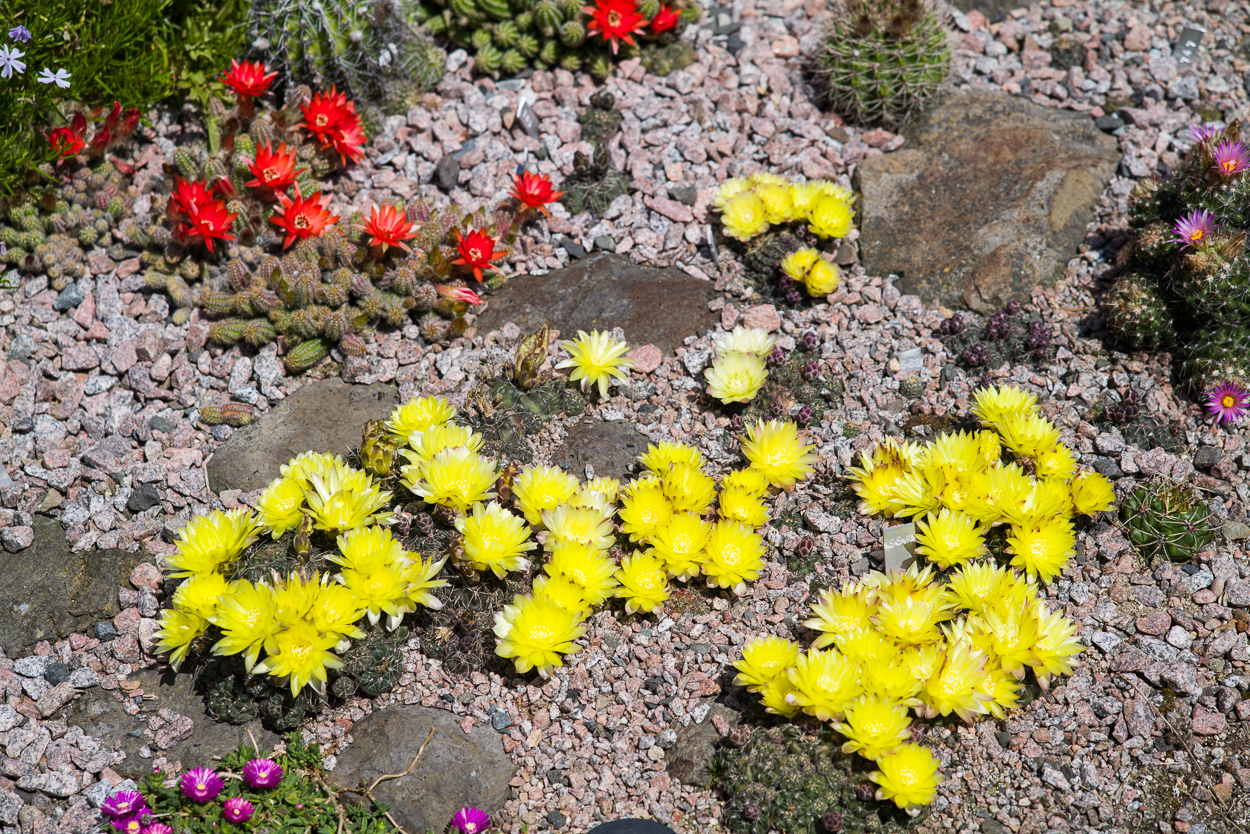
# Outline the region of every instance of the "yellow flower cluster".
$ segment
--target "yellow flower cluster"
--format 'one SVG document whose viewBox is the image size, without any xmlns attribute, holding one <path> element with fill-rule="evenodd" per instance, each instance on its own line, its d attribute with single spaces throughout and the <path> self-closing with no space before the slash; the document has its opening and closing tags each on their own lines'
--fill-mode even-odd
<svg viewBox="0 0 1250 834">
<path fill-rule="evenodd" d="M 593 331 L 589 334 L 579 329 L 577 339 L 561 341 L 561 346 L 571 357 L 557 364 L 556 369 L 573 368 L 570 379 L 575 382 L 580 381 L 581 391 L 586 392 L 597 386 L 601 398 L 607 398 L 609 385 L 627 378 L 628 371 L 633 365 L 632 360 L 622 355 L 629 349 L 625 341 L 614 341 L 608 332 Z"/>
<path fill-rule="evenodd" d="M 1074 516 L 1111 509 L 1115 496 L 1111 483 L 1099 473 L 1078 470 L 1075 454 L 1061 442 L 1059 428 L 1040 414 L 1035 396 L 1007 386 L 979 389 L 973 412 L 987 429 L 972 433 L 963 432 L 944 434 L 928 447 L 888 440 L 851 471 L 862 512 L 916 519 L 918 553 L 940 568 L 957 567 L 986 552 L 985 537 L 991 526 L 1009 524 L 1006 542 L 1012 565 L 1048 584 L 1061 573 L 1075 551 Z M 1004 461 L 1004 447 L 1011 455 Z"/>
<path fill-rule="evenodd" d="M 404 550 L 385 527 L 394 517 L 387 509 L 392 493 L 382 491 L 367 473 L 352 468 L 336 455 L 304 453 L 289 461 L 260 497 L 255 514 L 245 509 L 218 511 L 190 520 L 179 536 L 176 553 L 167 560 L 174 576 L 186 578 L 174 594 L 172 607 L 163 611 L 157 644 L 177 669 L 194 643 L 214 625 L 220 634 L 210 650 L 217 655 L 242 655 L 248 672 L 284 678 L 293 695 L 310 685 L 323 695 L 328 669 L 342 666 L 338 655 L 364 634 L 356 624 L 366 616 L 375 625 L 385 613 L 390 630 L 419 605 L 438 609 L 441 604 L 431 592 L 447 583 L 436 578 L 443 564 Z M 241 554 L 264 532 L 276 539 L 293 530 L 306 541 L 314 530 L 336 535 L 337 553 L 328 557 L 341 568 L 337 574 L 297 573 L 254 584 L 245 579 L 228 580 Z"/>
<path fill-rule="evenodd" d="M 851 192 L 831 181 L 820 180 L 797 184 L 777 175 L 761 172 L 746 178 L 734 178 L 723 183 L 711 203 L 721 212 L 723 226 L 726 234 L 744 242 L 768 230 L 771 225 L 795 222 L 805 223 L 811 232 L 822 238 L 838 238 L 847 236 L 852 226 Z"/>
<path fill-rule="evenodd" d="M 818 250 L 811 248 L 802 248 L 788 255 L 782 260 L 781 267 L 783 273 L 797 283 L 803 285 L 811 296 L 818 298 L 830 294 L 838 285 L 840 277 L 837 267 L 822 257 Z"/>
<path fill-rule="evenodd" d="M 759 694 L 767 711 L 790 717 L 802 712 L 830 724 L 847 739 L 841 750 L 875 761 L 877 769 L 870 777 L 878 786 L 877 796 L 913 813 L 930 802 L 941 779 L 938 759 L 924 747 L 910 742 L 912 720 L 955 714 L 969 723 L 983 714 L 1003 718 L 1007 710 L 1017 707 L 1022 680 L 1030 669 L 1044 689 L 1056 675 L 1071 674 L 1074 656 L 1084 649 L 1075 639 L 1075 626 L 1060 614 L 1049 612 L 1033 584 L 1008 569 L 979 560 L 963 564 L 942 584 L 931 566 L 869 575 L 836 591 L 824 590 L 804 625 L 820 634 L 806 653 L 796 643 L 773 636 L 758 638 L 745 645 L 735 682 Z"/>
<path fill-rule="evenodd" d="M 714 343 L 716 355 L 711 366 L 703 371 L 708 383 L 708 393 L 726 404 L 737 402 L 748 402 L 756 396 L 769 375 L 766 365 L 767 358 L 774 350 L 776 338 L 761 328 L 745 328 L 739 324 L 731 333 L 718 336 Z"/>
</svg>

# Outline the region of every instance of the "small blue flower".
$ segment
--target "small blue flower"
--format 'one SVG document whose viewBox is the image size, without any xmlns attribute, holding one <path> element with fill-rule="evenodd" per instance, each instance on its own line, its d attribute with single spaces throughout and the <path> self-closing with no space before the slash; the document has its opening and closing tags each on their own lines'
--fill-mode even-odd
<svg viewBox="0 0 1250 834">
<path fill-rule="evenodd" d="M 8 30 L 9 37 L 15 41 L 24 43 L 29 41 L 32 37 L 30 31 L 22 24 Z"/>
<path fill-rule="evenodd" d="M 0 46 L 0 78 L 11 78 L 14 72 L 21 74 L 26 69 L 26 64 L 19 60 L 25 53 L 20 50 L 6 46 Z"/>
<path fill-rule="evenodd" d="M 71 74 L 66 71 L 62 68 L 58 68 L 55 74 L 50 70 L 46 68 L 40 71 L 37 81 L 41 83 L 54 83 L 59 87 L 67 90 L 70 86 L 69 78 Z"/>
</svg>

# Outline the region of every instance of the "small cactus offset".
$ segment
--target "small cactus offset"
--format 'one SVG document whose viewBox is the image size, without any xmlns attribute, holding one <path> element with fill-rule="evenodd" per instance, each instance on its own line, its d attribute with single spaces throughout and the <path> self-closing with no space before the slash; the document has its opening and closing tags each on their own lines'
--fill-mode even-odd
<svg viewBox="0 0 1250 834">
<path fill-rule="evenodd" d="M 827 30 L 819 55 L 820 73 L 835 110 L 858 124 L 894 126 L 920 107 L 937 89 L 948 73 L 951 53 L 947 42 L 949 35 L 944 19 L 929 0 L 842 0 Z"/>
<path fill-rule="evenodd" d="M 685 25 L 699 20 L 700 6 L 692 0 L 674 0 L 666 5 L 654 0 L 628 0 L 625 8 L 615 4 L 611 12 L 617 22 L 605 28 L 597 18 L 608 14 L 601 0 L 598 5 L 606 11 L 592 15 L 580 0 L 420 0 L 414 17 L 431 35 L 446 36 L 450 42 L 475 52 L 474 71 L 485 75 L 517 74 L 527 66 L 543 69 L 561 68 L 574 72 L 585 70 L 599 80 L 609 77 L 615 59 L 632 57 L 681 43 L 679 36 Z M 672 61 L 655 65 L 669 71 L 690 62 Z"/>
<path fill-rule="evenodd" d="M 325 341 L 318 339 L 311 339 L 301 343 L 287 353 L 284 359 L 284 364 L 288 373 L 299 374 L 311 368 L 323 359 L 329 355 L 329 348 Z"/>
<path fill-rule="evenodd" d="M 248 425 L 254 418 L 254 407 L 244 403 L 227 403 L 220 405 L 211 405 L 203 406 L 200 411 L 201 420 L 208 425 L 217 425 L 222 424 L 233 427 L 240 427 Z"/>
<path fill-rule="evenodd" d="M 1234 121 L 1222 130 L 1206 127 L 1192 128 L 1194 143 L 1174 176 L 1166 180 L 1151 179 L 1138 184 L 1130 196 L 1130 217 L 1137 230 L 1135 240 L 1119 255 L 1120 275 L 1108 293 L 1103 304 L 1108 329 L 1125 348 L 1151 350 L 1181 346 L 1180 380 L 1198 397 L 1226 380 L 1244 388 L 1250 381 L 1250 257 L 1245 248 L 1246 227 L 1250 222 L 1250 169 L 1240 121 Z"/>
</svg>

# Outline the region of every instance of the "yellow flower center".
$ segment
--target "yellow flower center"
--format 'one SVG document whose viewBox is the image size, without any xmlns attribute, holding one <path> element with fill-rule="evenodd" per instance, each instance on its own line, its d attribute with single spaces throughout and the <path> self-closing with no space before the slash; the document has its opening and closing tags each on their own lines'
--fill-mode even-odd
<svg viewBox="0 0 1250 834">
<path fill-rule="evenodd" d="M 1199 229 L 1194 229 L 1189 236 L 1190 241 L 1195 242 L 1201 241 L 1204 236 L 1203 230 Z"/>
<path fill-rule="evenodd" d="M 265 182 L 269 182 L 277 178 L 280 174 L 279 170 L 273 166 L 265 168 L 262 173 L 262 176 Z"/>
<path fill-rule="evenodd" d="M 751 386 L 751 375 L 745 371 L 739 371 L 731 376 L 728 381 L 727 389 L 736 392 L 746 392 Z"/>
<path fill-rule="evenodd" d="M 607 21 L 608 19 L 608 26 L 614 28 L 620 25 L 622 17 L 619 11 L 609 11 Z"/>
<path fill-rule="evenodd" d="M 1221 403 L 1224 408 L 1232 408 L 1236 406 L 1237 402 L 1235 397 L 1230 394 L 1225 394 L 1221 400 Z"/>
<path fill-rule="evenodd" d="M 328 117 L 324 114 L 318 114 L 315 119 L 316 126 L 322 127 L 326 126 L 329 122 Z"/>
<path fill-rule="evenodd" d="M 742 559 L 743 555 L 740 547 L 734 544 L 730 544 L 723 547 L 720 552 L 720 557 L 723 562 L 730 566 L 736 566 Z"/>
<path fill-rule="evenodd" d="M 481 250 L 477 248 L 471 248 L 469 251 L 472 260 L 481 260 L 483 256 Z"/>
<path fill-rule="evenodd" d="M 636 581 L 639 588 L 645 590 L 652 590 L 659 584 L 659 575 L 654 571 L 643 572 L 638 574 Z"/>
<path fill-rule="evenodd" d="M 943 536 L 943 543 L 948 548 L 957 548 L 960 544 L 960 537 L 956 532 L 952 531 L 947 533 Z"/>
<path fill-rule="evenodd" d="M 311 224 L 307 217 L 303 214 L 297 214 L 292 223 L 293 226 L 298 229 L 311 229 Z"/>
<path fill-rule="evenodd" d="M 528 634 L 529 639 L 536 643 L 550 641 L 554 635 L 553 631 L 545 625 L 541 624 L 535 624 L 530 626 Z"/>
<path fill-rule="evenodd" d="M 1035 538 L 1030 544 L 1030 550 L 1033 557 L 1037 559 L 1046 559 L 1049 555 L 1049 548 L 1046 542 L 1041 538 Z"/>
</svg>

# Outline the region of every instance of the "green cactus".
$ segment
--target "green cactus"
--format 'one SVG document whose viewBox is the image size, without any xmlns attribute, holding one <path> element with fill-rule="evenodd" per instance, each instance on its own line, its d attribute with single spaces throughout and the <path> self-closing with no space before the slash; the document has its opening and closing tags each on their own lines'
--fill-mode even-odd
<svg viewBox="0 0 1250 834">
<path fill-rule="evenodd" d="M 311 339 L 298 345 L 288 352 L 284 358 L 284 364 L 288 373 L 295 374 L 301 373 L 311 368 L 328 355 L 330 349 L 322 339 Z"/>
<path fill-rule="evenodd" d="M 1214 540 L 1218 528 L 1217 522 L 1193 485 L 1162 480 L 1137 487 L 1121 504 L 1121 518 L 1126 526 L 1129 540 L 1148 559 L 1160 554 L 1172 562 L 1187 562 L 1204 547 Z"/>
<path fill-rule="evenodd" d="M 848 0 L 838 11 L 826 30 L 820 57 L 820 73 L 836 110 L 856 123 L 896 125 L 921 106 L 925 99 L 935 92 L 947 75 L 950 59 L 949 34 L 943 18 L 927 0 Z"/>
<path fill-rule="evenodd" d="M 248 322 L 242 319 L 227 319 L 212 323 L 209 328 L 208 339 L 215 343 L 228 346 L 236 344 L 243 338 Z"/>
<path fill-rule="evenodd" d="M 1139 273 L 1130 273 L 1121 277 L 1109 292 L 1105 303 L 1106 321 L 1109 330 L 1130 347 L 1151 350 L 1172 344 L 1175 339 L 1173 318 L 1167 303 L 1160 296 L 1152 281 Z"/>
<path fill-rule="evenodd" d="M 210 425 L 223 424 L 234 427 L 240 427 L 248 425 L 254 418 L 254 411 L 253 406 L 243 403 L 232 402 L 219 405 L 205 405 L 200 410 L 200 417 L 203 422 Z"/>
</svg>

